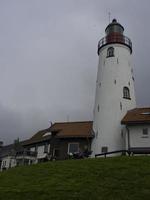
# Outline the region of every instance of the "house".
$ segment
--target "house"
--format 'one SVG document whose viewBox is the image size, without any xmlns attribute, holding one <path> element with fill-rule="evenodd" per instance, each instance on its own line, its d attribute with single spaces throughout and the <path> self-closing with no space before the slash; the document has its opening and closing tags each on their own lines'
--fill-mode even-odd
<svg viewBox="0 0 150 200">
<path fill-rule="evenodd" d="M 68 159 L 70 154 L 78 153 L 82 153 L 86 151 L 91 149 L 91 141 L 93 136 L 92 133 L 92 121 L 85 121 L 83 122 L 66 122 L 56 123 L 52 124 L 49 128 L 39 131 L 35 134 L 29 139 L 21 142 L 18 141 L 12 144 L 6 146 L 2 146 L 0 150 L 0 167 L 1 171 L 14 167 L 22 165 L 28 165 L 55 159 L 60 160 Z"/>
<path fill-rule="evenodd" d="M 35 134 L 28 140 L 24 143 L 24 149 L 25 149 L 32 152 L 36 152 L 36 159 L 35 163 L 39 162 L 43 162 L 49 160 L 50 160 L 50 141 L 52 136 L 50 130 L 50 128 L 46 128 L 48 129 L 41 130 L 39 131 Z"/>
<path fill-rule="evenodd" d="M 4 146 L 1 148 L 0 155 L 1 164 L 0 168 L 1 172 L 3 170 L 5 170 L 12 167 L 16 166 L 15 153 L 13 148 L 13 144 L 5 146 Z"/>
<path fill-rule="evenodd" d="M 35 163 L 36 159 L 36 152 L 32 152 L 25 149 L 24 150 L 23 144 L 27 141 L 22 141 L 24 142 L 19 142 L 12 144 L 4 146 L 1 147 L 0 154 L 0 171 L 6 170 L 10 168 L 22 165 L 29 165 L 33 163 Z"/>
<path fill-rule="evenodd" d="M 92 129 L 92 121 L 86 121 L 82 122 L 64 122 L 51 124 L 53 125 L 47 129 L 42 130 L 38 132 L 32 137 L 23 145 L 25 149 L 29 149 L 28 150 L 37 152 L 37 162 L 42 162 L 48 160 L 54 159 L 61 160 L 68 159 L 70 153 L 71 154 L 76 153 L 83 152 L 87 149 L 89 150 L 91 149 Z"/>
<path fill-rule="evenodd" d="M 125 139 L 126 149 L 130 152 L 134 154 L 150 154 L 150 108 L 134 108 L 136 109 L 129 110 L 122 120 L 120 124 L 125 125 L 125 130 L 124 135 L 125 133 Z"/>
</svg>

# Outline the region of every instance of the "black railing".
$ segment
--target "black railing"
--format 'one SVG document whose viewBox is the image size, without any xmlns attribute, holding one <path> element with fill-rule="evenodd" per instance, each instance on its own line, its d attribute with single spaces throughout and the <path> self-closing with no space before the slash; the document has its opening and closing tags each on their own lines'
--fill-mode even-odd
<svg viewBox="0 0 150 200">
<path fill-rule="evenodd" d="M 122 155 L 126 155 L 126 152 L 129 156 L 132 155 L 136 154 L 134 155 L 139 154 L 146 154 L 144 155 L 149 154 L 150 154 L 150 147 L 139 147 L 135 148 L 129 148 L 129 150 L 122 150 L 107 152 L 99 154 L 95 154 L 95 158 L 96 157 L 104 156 L 106 158 L 107 155 L 117 154 L 118 153 L 122 153 Z"/>
<path fill-rule="evenodd" d="M 127 150 L 117 150 L 119 151 L 115 151 L 107 152 L 99 154 L 95 154 L 95 157 L 103 156 L 106 157 L 108 155 L 120 153 L 122 153 L 122 155 L 126 153 L 128 153 L 130 156 L 130 152 Z"/>
<path fill-rule="evenodd" d="M 99 41 L 98 46 L 98 56 L 99 54 L 99 50 L 104 46 L 108 44 L 117 43 L 123 44 L 129 47 L 131 54 L 132 52 L 132 44 L 131 40 L 127 37 L 123 35 L 113 35 L 104 37 Z"/>
<path fill-rule="evenodd" d="M 29 151 L 17 151 L 16 154 L 16 156 L 27 156 L 36 157 L 37 156 L 37 152 Z"/>
</svg>

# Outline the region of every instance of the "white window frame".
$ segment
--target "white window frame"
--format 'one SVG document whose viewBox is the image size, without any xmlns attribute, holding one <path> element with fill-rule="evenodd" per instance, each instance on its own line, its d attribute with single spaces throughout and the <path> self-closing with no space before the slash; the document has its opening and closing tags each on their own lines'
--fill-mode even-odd
<svg viewBox="0 0 150 200">
<path fill-rule="evenodd" d="M 70 146 L 72 144 L 77 144 L 78 145 L 78 149 L 77 154 L 79 151 L 79 143 L 77 142 L 71 142 L 73 143 L 68 143 L 68 154 L 69 154 L 73 152 L 69 152 Z"/>
</svg>

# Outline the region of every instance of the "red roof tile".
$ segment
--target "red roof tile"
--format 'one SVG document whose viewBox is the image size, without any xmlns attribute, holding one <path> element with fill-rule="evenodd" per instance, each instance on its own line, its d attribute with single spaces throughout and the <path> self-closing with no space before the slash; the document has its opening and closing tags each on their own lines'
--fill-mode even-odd
<svg viewBox="0 0 150 200">
<path fill-rule="evenodd" d="M 48 135 L 47 133 L 53 133 L 53 132 L 57 133 L 56 136 L 56 137 L 61 138 L 68 138 L 72 137 L 81 138 L 88 138 L 92 137 L 92 121 L 85 121 L 83 122 L 67 122 L 55 123 L 50 127 L 46 129 L 42 130 L 41 130 L 31 137 L 24 145 L 27 145 L 42 142 L 51 139 L 51 134 Z"/>
<path fill-rule="evenodd" d="M 137 124 L 150 123 L 150 108 L 148 107 L 144 107 L 146 108 L 136 108 L 128 111 L 126 115 L 124 117 L 121 122 L 121 124 Z"/>
<path fill-rule="evenodd" d="M 87 121 L 85 122 L 71 122 L 57 123 L 53 124 L 50 128 L 51 133 L 52 132 L 54 131 L 58 132 L 57 137 L 91 137 L 92 135 L 92 121 Z"/>
</svg>

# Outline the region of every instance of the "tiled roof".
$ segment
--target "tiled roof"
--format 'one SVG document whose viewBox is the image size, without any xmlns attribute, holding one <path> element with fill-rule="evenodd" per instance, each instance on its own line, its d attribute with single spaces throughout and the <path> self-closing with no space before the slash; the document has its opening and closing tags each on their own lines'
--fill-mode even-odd
<svg viewBox="0 0 150 200">
<path fill-rule="evenodd" d="M 23 146 L 36 143 L 45 141 L 51 138 L 51 135 L 48 135 L 44 136 L 45 134 L 50 133 L 50 128 L 46 128 L 48 129 L 41 130 L 39 131 L 35 134 L 28 140 L 25 142 L 24 142 Z"/>
<path fill-rule="evenodd" d="M 56 137 L 59 138 L 65 138 L 76 137 L 81 138 L 92 137 L 92 121 L 87 121 L 83 122 L 67 122 L 55 123 L 50 127 L 46 129 L 42 130 L 38 132 L 29 139 L 24 145 L 27 145 L 42 142 L 50 139 L 51 137 L 51 133 L 56 133 Z"/>
<path fill-rule="evenodd" d="M 88 121 L 84 122 L 71 122 L 57 123 L 53 124 L 50 128 L 51 132 L 56 131 L 58 131 L 57 137 L 91 137 L 92 135 L 92 121 Z"/>
<path fill-rule="evenodd" d="M 148 107 L 144 107 L 146 108 L 136 108 L 128 111 L 126 115 L 124 117 L 121 122 L 121 124 L 144 124 L 142 123 L 150 124 L 150 108 Z"/>
</svg>

